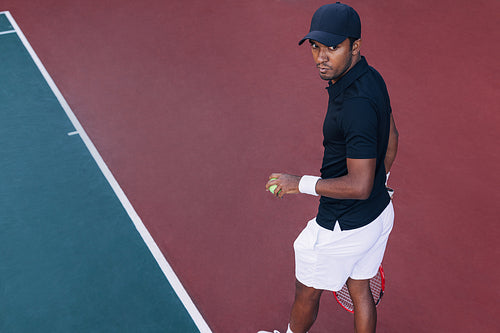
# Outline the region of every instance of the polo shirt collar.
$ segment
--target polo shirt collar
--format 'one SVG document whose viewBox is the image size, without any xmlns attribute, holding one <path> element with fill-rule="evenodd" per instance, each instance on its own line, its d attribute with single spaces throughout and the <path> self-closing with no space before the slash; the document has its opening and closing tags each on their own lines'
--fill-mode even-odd
<svg viewBox="0 0 500 333">
<path fill-rule="evenodd" d="M 353 67 L 342 77 L 334 84 L 329 80 L 329 85 L 326 89 L 329 91 L 330 97 L 335 98 L 368 70 L 369 68 L 368 64 L 364 56 L 362 56 L 358 63 Z"/>
</svg>

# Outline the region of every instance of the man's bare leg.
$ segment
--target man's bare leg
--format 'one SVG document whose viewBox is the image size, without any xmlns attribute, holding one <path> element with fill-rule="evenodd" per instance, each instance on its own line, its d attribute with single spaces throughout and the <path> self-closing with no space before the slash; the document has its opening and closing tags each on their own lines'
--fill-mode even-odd
<svg viewBox="0 0 500 333">
<path fill-rule="evenodd" d="M 296 281 L 296 286 L 295 299 L 292 308 L 290 320 L 290 329 L 295 333 L 306 333 L 313 324 L 317 317 L 322 290 L 318 290 L 304 285 L 298 281 Z"/>
<path fill-rule="evenodd" d="M 377 315 L 376 309 L 370 289 L 369 284 L 369 280 L 355 280 L 348 278 L 347 284 L 352 301 L 353 299 L 354 311 L 354 324 L 356 333 L 373 333 L 376 331 Z"/>
</svg>

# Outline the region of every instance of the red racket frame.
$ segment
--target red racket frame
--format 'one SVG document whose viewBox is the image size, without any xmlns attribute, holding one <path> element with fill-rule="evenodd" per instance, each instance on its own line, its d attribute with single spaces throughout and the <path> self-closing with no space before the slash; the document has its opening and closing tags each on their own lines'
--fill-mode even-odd
<svg viewBox="0 0 500 333">
<path fill-rule="evenodd" d="M 351 298 L 348 291 L 347 284 L 345 284 L 339 292 L 333 292 L 334 296 L 337 301 L 343 308 L 349 312 L 353 313 L 354 312 Z M 381 264 L 378 271 L 376 276 L 370 280 L 370 285 L 372 288 L 372 280 L 375 284 L 376 278 L 380 274 L 380 290 L 379 295 L 373 295 L 373 287 L 372 290 L 372 294 L 374 298 L 375 305 L 378 306 L 383 295 L 385 290 L 385 275 Z"/>
</svg>

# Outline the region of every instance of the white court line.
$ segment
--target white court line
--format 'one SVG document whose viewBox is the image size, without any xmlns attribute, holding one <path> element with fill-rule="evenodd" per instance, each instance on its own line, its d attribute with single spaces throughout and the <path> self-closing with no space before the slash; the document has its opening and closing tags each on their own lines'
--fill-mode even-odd
<svg viewBox="0 0 500 333">
<path fill-rule="evenodd" d="M 75 131 L 67 133 L 68 136 L 71 136 L 79 134 L 79 132 L 78 131 Z"/>
<path fill-rule="evenodd" d="M 0 32 L 0 35 L 8 34 L 15 33 L 17 32 L 14 30 L 8 30 L 10 31 L 6 31 Z"/>
<path fill-rule="evenodd" d="M 170 265 L 165 258 L 138 215 L 109 169 L 88 136 L 67 103 L 45 68 L 8 10 L 0 13 L 6 15 L 20 39 L 57 98 L 76 130 L 76 131 L 67 134 L 75 133 L 79 134 L 104 175 L 122 204 L 146 244 L 172 287 L 197 326 L 201 333 L 213 333 L 191 299 Z"/>
</svg>

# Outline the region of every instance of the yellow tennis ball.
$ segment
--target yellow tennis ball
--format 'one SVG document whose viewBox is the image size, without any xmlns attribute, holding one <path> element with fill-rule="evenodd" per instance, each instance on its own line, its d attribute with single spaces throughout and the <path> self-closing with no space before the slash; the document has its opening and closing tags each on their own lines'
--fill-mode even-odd
<svg viewBox="0 0 500 333">
<path fill-rule="evenodd" d="M 273 194 L 277 187 L 277 185 L 273 185 L 269 187 L 269 191 Z M 272 178 L 269 180 L 275 180 L 278 178 Z"/>
</svg>

